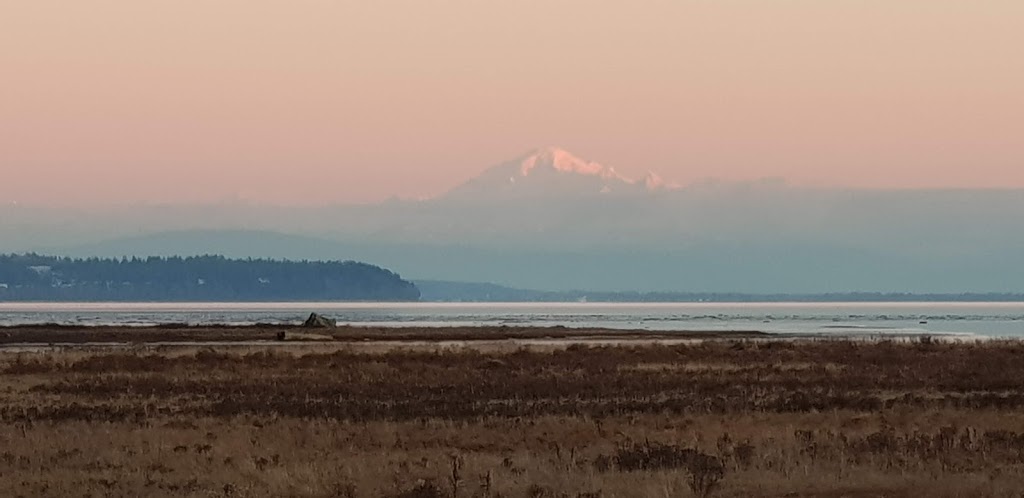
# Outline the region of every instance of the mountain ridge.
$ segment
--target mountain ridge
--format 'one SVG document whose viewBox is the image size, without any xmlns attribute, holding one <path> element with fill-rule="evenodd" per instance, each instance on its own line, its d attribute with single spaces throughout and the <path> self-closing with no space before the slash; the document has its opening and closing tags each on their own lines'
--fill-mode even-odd
<svg viewBox="0 0 1024 498">
<path fill-rule="evenodd" d="M 433 200 L 319 207 L 278 207 L 251 205 L 125 207 L 103 211 L 11 209 L 0 207 L 0 252 L 65 249 L 92 256 L 178 252 L 224 253 L 239 257 L 344 258 L 381 264 L 416 279 L 482 281 L 524 288 L 559 290 L 564 289 L 784 293 L 871 291 L 896 292 L 1016 292 L 1024 290 L 1024 267 L 1017 263 L 1024 247 L 1024 189 L 891 190 L 817 189 L 768 183 L 747 183 L 650 190 L 638 180 L 626 181 L 615 170 L 551 150 L 534 152 L 491 168 L 457 194 Z"/>
<path fill-rule="evenodd" d="M 664 181 L 659 175 L 649 171 L 642 179 L 631 178 L 621 174 L 612 167 L 579 157 L 559 147 L 549 146 L 535 149 L 522 156 L 503 162 L 486 169 L 476 176 L 454 187 L 435 199 L 479 200 L 492 199 L 531 199 L 547 197 L 571 198 L 576 197 L 614 195 L 633 195 L 678 189 L 678 185 Z"/>
</svg>

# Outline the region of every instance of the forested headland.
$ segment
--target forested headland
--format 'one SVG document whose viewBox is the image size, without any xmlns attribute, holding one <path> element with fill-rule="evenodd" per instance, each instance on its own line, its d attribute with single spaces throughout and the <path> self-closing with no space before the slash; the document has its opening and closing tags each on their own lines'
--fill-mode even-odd
<svg viewBox="0 0 1024 498">
<path fill-rule="evenodd" d="M 73 258 L 26 254 L 0 255 L 0 301 L 269 301 L 416 301 L 420 294 L 416 286 L 393 272 L 373 265 L 351 261 L 296 261 L 257 259 L 230 259 L 219 256 L 123 258 Z"/>
</svg>

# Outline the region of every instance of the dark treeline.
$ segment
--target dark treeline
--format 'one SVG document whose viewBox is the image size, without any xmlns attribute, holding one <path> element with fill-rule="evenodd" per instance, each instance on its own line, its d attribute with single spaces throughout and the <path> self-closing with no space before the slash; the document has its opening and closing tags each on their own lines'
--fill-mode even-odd
<svg viewBox="0 0 1024 498">
<path fill-rule="evenodd" d="M 415 285 L 392 272 L 373 265 L 349 261 L 287 261 L 260 259 L 239 260 L 216 256 L 124 258 L 118 259 L 91 258 L 83 259 L 24 254 L 0 255 L 0 301 L 289 301 L 306 300 L 357 301 L 418 301 L 419 291 Z"/>
</svg>

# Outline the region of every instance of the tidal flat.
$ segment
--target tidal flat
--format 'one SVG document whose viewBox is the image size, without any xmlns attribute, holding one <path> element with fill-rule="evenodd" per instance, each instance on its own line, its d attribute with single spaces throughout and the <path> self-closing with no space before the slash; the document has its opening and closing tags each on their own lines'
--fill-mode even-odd
<svg viewBox="0 0 1024 498">
<path fill-rule="evenodd" d="M 557 347 L 518 344 L 515 337 L 488 337 L 488 343 L 506 347 L 445 347 L 420 336 L 373 349 L 374 334 L 349 341 L 334 338 L 355 331 L 333 330 L 296 348 L 272 347 L 277 331 L 267 330 L 266 344 L 169 346 L 136 341 L 129 347 L 59 347 L 44 352 L 0 353 L 0 495 L 32 497 L 571 497 L 813 497 L 1020 496 L 1024 488 L 1024 345 L 1015 341 L 947 342 L 924 338 L 905 340 L 766 340 L 756 335 L 705 337 L 687 342 L 578 343 Z M 21 329 L 6 329 L 0 341 L 21 344 Z M 432 331 L 449 340 L 468 331 Z M 39 326 L 51 334 L 76 332 Z M 108 334 L 144 332 L 125 330 L 93 331 Z"/>
</svg>

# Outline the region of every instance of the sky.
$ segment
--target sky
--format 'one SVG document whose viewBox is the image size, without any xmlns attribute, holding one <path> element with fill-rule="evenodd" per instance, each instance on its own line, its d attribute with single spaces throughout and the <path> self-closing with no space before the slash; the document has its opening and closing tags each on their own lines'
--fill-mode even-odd
<svg viewBox="0 0 1024 498">
<path fill-rule="evenodd" d="M 279 204 L 352 203 L 436 195 L 489 167 L 541 146 L 556 145 L 635 177 L 651 169 L 672 182 L 781 178 L 795 185 L 888 188 L 1024 187 L 1024 2 L 1017 0 L 661 0 L 373 1 L 283 0 L 5 0 L 0 3 L 0 203 L 83 205 L 126 202 L 177 203 L 241 200 Z"/>
</svg>

